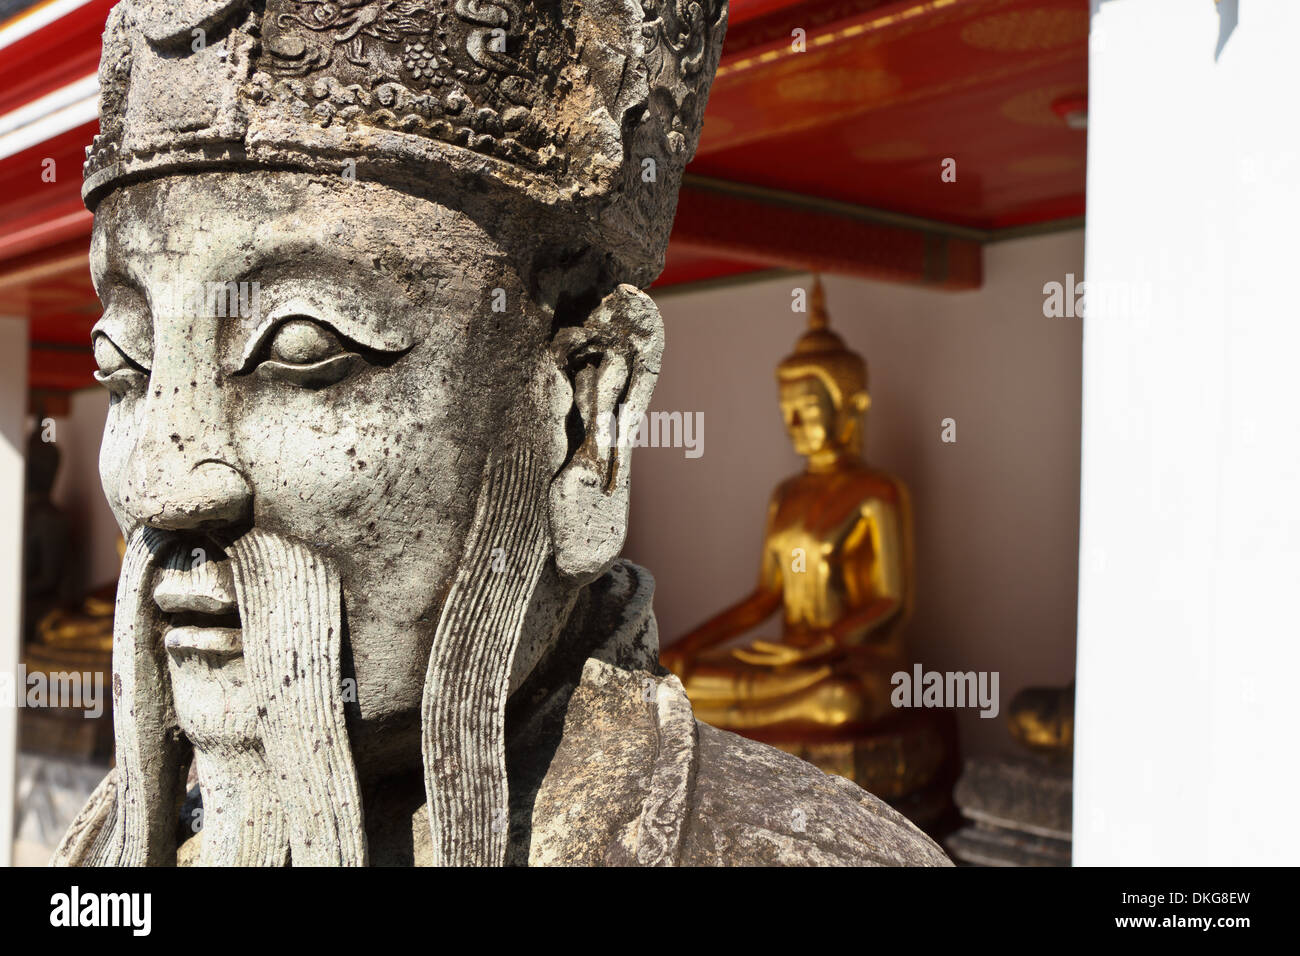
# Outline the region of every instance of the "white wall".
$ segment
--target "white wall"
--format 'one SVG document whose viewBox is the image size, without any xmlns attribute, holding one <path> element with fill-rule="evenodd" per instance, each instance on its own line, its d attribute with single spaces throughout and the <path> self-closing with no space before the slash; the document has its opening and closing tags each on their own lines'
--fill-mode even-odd
<svg viewBox="0 0 1300 956">
<path fill-rule="evenodd" d="M 1131 316 L 1090 302 L 1084 353 L 1083 509 L 1075 798 L 1075 860 L 1082 864 L 1291 864 L 1300 847 L 1291 818 L 1299 778 L 1294 740 L 1300 645 L 1294 596 L 1300 555 L 1299 319 L 1294 289 L 1300 198 L 1300 136 L 1289 101 L 1300 85 L 1300 5 L 1290 0 L 1241 0 L 1239 23 L 1215 63 L 1220 27 L 1214 3 L 1182 0 L 1110 0 L 1094 9 L 1090 87 L 1087 277 L 1089 287 L 1150 293 L 1152 305 Z"/>
<path fill-rule="evenodd" d="M 27 388 L 27 324 L 25 320 L 0 316 L 0 675 L 12 682 L 14 695 L 18 695 L 16 673 L 19 657 L 22 584 L 22 535 L 25 467 Z M 17 708 L 0 705 L 0 865 L 10 865 L 12 850 Z"/>
<path fill-rule="evenodd" d="M 867 423 L 867 460 L 901 476 L 912 488 L 917 540 L 917 608 L 909 633 L 915 658 L 928 669 L 999 671 L 1002 711 L 1017 689 L 1030 684 L 1066 684 L 1073 676 L 1076 611 L 1081 329 L 1078 320 L 1043 317 L 1043 283 L 1082 273 L 1083 236 L 1078 231 L 988 246 L 984 289 L 947 294 L 917 287 L 826 277 L 831 323 L 869 362 L 873 405 Z M 767 499 L 779 481 L 802 467 L 783 434 L 773 370 L 805 328 L 806 316 L 791 314 L 791 288 L 809 285 L 805 276 L 661 296 L 668 345 L 654 409 L 704 412 L 704 456 L 688 461 L 680 449 L 639 449 L 634 453 L 631 531 L 626 556 L 650 568 L 657 580 L 656 609 L 665 645 L 754 587 Z M 1003 719 L 982 719 L 969 710 L 960 723 L 967 751 L 1010 747 Z M 942 444 L 940 422 L 948 416 L 957 420 L 957 444 Z M 780 619 L 773 619 L 765 634 L 777 635 Z"/>
</svg>

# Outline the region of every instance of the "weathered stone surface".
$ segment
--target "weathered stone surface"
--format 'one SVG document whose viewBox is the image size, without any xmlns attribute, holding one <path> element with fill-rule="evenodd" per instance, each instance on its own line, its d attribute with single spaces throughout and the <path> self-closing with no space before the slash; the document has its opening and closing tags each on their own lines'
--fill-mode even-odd
<svg viewBox="0 0 1300 956">
<path fill-rule="evenodd" d="M 601 423 L 617 409 L 634 420 L 646 409 L 661 365 L 662 320 L 641 287 L 661 265 L 682 168 L 693 150 L 725 26 L 724 0 L 410 2 L 294 0 L 125 0 L 113 10 L 105 40 L 101 134 L 88 159 L 85 198 L 96 214 L 91 266 L 106 312 L 92 334 L 101 382 L 113 392 L 99 468 L 106 495 L 128 543 L 114 626 L 116 766 L 67 835 L 55 862 L 77 865 L 397 865 L 793 863 L 946 863 L 939 849 L 879 801 L 788 756 L 697 724 L 678 682 L 658 668 L 650 575 L 617 559 L 626 531 L 631 449 L 600 443 Z M 182 804 L 193 765 L 203 805 Z"/>
<path fill-rule="evenodd" d="M 359 178 L 373 178 L 436 198 L 509 204 L 557 243 L 585 233 L 605 248 L 627 280 L 643 286 L 658 274 L 673 216 L 682 169 L 693 154 L 726 26 L 726 0 L 559 0 L 413 0 L 399 4 L 378 0 L 267 0 L 260 14 L 248 0 L 125 0 L 110 14 L 100 75 L 104 118 L 86 165 L 85 194 L 90 205 L 127 179 L 206 164 L 286 166 L 337 175 L 351 163 Z"/>
</svg>

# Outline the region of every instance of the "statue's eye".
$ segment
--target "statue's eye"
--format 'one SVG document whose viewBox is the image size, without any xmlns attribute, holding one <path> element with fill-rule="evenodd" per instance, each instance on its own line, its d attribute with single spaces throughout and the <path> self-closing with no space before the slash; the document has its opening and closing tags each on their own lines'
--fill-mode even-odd
<svg viewBox="0 0 1300 956">
<path fill-rule="evenodd" d="M 268 346 L 268 358 L 274 361 L 299 365 L 313 364 L 338 355 L 345 351 L 334 333 L 312 320 L 296 317 L 285 322 L 278 327 Z"/>
<path fill-rule="evenodd" d="M 148 371 L 131 359 L 105 335 L 101 332 L 94 335 L 92 341 L 93 353 L 98 369 L 94 374 L 94 378 L 116 396 L 120 397 L 132 389 L 142 387 L 148 380 Z"/>
<path fill-rule="evenodd" d="M 288 382 L 305 388 L 322 388 L 342 380 L 363 360 L 362 356 L 350 347 L 335 331 L 315 320 L 300 316 L 295 316 L 282 321 L 273 331 L 261 349 L 255 371 L 259 377 Z"/>
</svg>

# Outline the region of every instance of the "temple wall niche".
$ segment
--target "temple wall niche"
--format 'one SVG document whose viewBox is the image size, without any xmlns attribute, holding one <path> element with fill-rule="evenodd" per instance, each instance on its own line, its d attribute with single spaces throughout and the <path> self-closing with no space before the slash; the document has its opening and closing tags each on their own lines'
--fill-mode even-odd
<svg viewBox="0 0 1300 956">
<path fill-rule="evenodd" d="M 1043 284 L 1083 276 L 1083 232 L 1077 231 L 987 246 L 985 286 L 975 292 L 947 293 L 898 285 L 825 276 L 828 309 L 836 329 L 869 363 L 872 406 L 867 419 L 865 459 L 901 477 L 911 487 L 916 529 L 916 609 L 907 633 L 913 656 L 929 670 L 1000 670 L 1001 708 L 1024 686 L 1067 684 L 1073 675 L 1077 596 L 1081 355 L 1081 322 L 1043 316 Z M 660 295 L 667 335 L 663 370 L 652 407 L 659 411 L 704 412 L 704 455 L 690 460 L 679 448 L 642 448 L 634 454 L 631 526 L 625 556 L 652 570 L 657 582 L 655 607 L 665 645 L 754 587 L 767 498 L 778 482 L 801 467 L 782 430 L 773 370 L 805 322 L 790 312 L 790 289 L 810 282 L 796 275 L 713 290 Z M 1010 746 L 1003 719 L 981 719 L 973 708 L 959 715 L 964 749 L 1000 750 Z M 941 420 L 957 420 L 957 443 L 941 442 Z"/>
</svg>

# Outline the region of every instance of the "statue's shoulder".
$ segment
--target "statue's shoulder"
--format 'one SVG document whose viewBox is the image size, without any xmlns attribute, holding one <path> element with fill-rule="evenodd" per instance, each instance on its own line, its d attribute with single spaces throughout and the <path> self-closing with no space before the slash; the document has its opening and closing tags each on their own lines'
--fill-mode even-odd
<svg viewBox="0 0 1300 956">
<path fill-rule="evenodd" d="M 892 807 L 845 778 L 826 774 L 814 766 L 776 748 L 697 722 L 697 747 L 690 816 L 679 862 L 686 865 L 751 865 L 950 866 L 950 860 L 934 842 Z"/>
<path fill-rule="evenodd" d="M 582 683 L 569 701 L 564 733 L 533 806 L 530 863 L 540 865 L 950 865 L 940 848 L 896 811 L 846 779 L 830 776 L 792 755 L 696 721 L 682 686 L 675 676 L 621 668 L 589 660 Z"/>
<path fill-rule="evenodd" d="M 679 678 L 658 667 L 658 636 L 651 605 L 653 579 L 642 569 L 623 561 L 600 587 L 611 597 L 593 620 L 610 636 L 584 663 L 578 683 L 562 701 L 560 738 L 546 758 L 544 776 L 529 802 L 529 862 L 535 865 L 951 865 L 939 847 L 895 810 L 846 779 L 829 775 L 792 755 L 697 721 Z"/>
<path fill-rule="evenodd" d="M 863 497 L 881 501 L 897 506 L 906 502 L 909 496 L 908 488 L 901 478 L 887 471 L 865 464 L 854 473 L 855 479 L 853 487 Z"/>
</svg>

